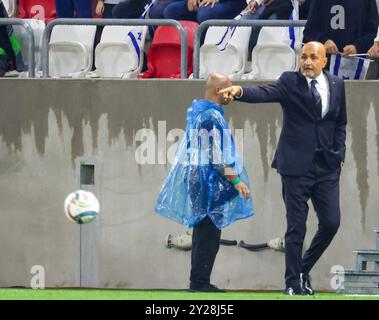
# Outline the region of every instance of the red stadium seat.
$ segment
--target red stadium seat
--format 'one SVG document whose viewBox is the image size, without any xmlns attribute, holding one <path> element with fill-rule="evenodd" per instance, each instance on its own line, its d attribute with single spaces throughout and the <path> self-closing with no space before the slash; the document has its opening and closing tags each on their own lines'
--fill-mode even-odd
<svg viewBox="0 0 379 320">
<path fill-rule="evenodd" d="M 153 40 L 148 51 L 148 70 L 140 75 L 139 78 L 180 78 L 180 64 L 181 66 L 180 51 L 181 46 L 180 37 L 180 33 L 176 27 L 168 26 L 159 26 L 155 32 Z M 193 71 L 193 56 L 194 38 L 195 32 L 198 27 L 198 23 L 190 21 L 180 21 L 180 22 L 187 32 L 188 42 L 187 59 L 188 57 L 187 78 Z"/>
<path fill-rule="evenodd" d="M 18 18 L 34 19 L 46 21 L 44 22 L 47 23 L 56 18 L 55 0 L 19 0 L 18 9 Z"/>
</svg>

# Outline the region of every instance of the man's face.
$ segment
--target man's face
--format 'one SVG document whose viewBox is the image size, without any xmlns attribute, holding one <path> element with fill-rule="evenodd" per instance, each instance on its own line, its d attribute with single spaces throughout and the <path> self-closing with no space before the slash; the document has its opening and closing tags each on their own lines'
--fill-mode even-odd
<svg viewBox="0 0 379 320">
<path fill-rule="evenodd" d="M 325 66 L 327 62 L 326 54 L 325 49 L 321 44 L 316 45 L 316 44 L 309 43 L 303 47 L 300 62 L 300 69 L 304 76 L 309 77 L 313 79 L 319 76 Z"/>
</svg>

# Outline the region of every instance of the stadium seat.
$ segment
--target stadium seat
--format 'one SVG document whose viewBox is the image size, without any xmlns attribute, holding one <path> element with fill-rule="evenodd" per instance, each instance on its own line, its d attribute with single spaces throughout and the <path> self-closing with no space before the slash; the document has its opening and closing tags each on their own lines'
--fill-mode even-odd
<svg viewBox="0 0 379 320">
<path fill-rule="evenodd" d="M 110 77 L 135 78 L 141 72 L 143 65 L 145 40 L 148 29 L 148 27 L 130 26 L 105 26 L 102 32 L 101 39 L 95 50 L 95 55 L 96 75 L 102 77 Z M 128 35 L 130 31 L 133 38 L 133 40 L 129 35 Z"/>
<path fill-rule="evenodd" d="M 142 78 L 180 78 L 180 68 L 181 64 L 180 49 L 181 49 L 180 34 L 176 27 L 168 26 L 161 26 L 156 29 L 151 45 L 148 50 L 148 70 L 137 77 Z M 193 71 L 193 57 L 194 35 L 198 27 L 198 23 L 191 21 L 179 21 L 187 32 L 188 47 L 187 54 L 188 63 L 187 68 L 187 78 Z"/>
<path fill-rule="evenodd" d="M 278 79 L 283 72 L 288 71 L 295 71 L 297 67 L 296 56 L 295 51 L 291 48 L 290 43 L 289 31 L 288 27 L 262 27 L 258 39 L 257 43 L 252 52 L 252 71 L 241 78 L 246 79 Z"/>
<path fill-rule="evenodd" d="M 96 31 L 96 26 L 82 26 L 58 25 L 53 28 L 49 45 L 49 68 L 50 76 L 55 77 L 83 77 L 92 69 L 94 40 Z"/>
<path fill-rule="evenodd" d="M 207 32 L 204 43 L 200 49 L 200 70 L 199 74 L 200 78 L 206 78 L 210 73 L 215 72 L 227 75 L 233 80 L 241 79 L 241 78 L 246 71 L 246 65 L 249 40 L 251 32 L 251 28 L 241 27 L 237 27 L 234 32 L 233 35 L 228 42 L 224 50 L 221 51 L 217 45 L 225 34 L 226 28 L 224 27 L 210 27 Z"/>
<path fill-rule="evenodd" d="M 11 17 L 15 17 L 17 13 L 17 4 L 16 0 L 3 0 L 3 3 L 8 14 L 8 17 L 13 18 Z"/>
<path fill-rule="evenodd" d="M 41 69 L 41 60 L 42 38 L 45 27 L 45 24 L 43 20 L 29 19 L 25 19 L 29 24 L 33 30 L 35 41 L 35 68 L 37 72 Z M 16 25 L 14 27 L 14 31 L 21 44 L 21 48 L 24 62 L 27 68 L 28 62 L 28 58 L 29 54 L 28 49 L 29 38 L 24 28 L 20 26 Z"/>
<path fill-rule="evenodd" d="M 303 36 L 304 27 L 295 27 L 296 39 L 294 47 L 295 52 L 296 56 L 296 65 L 295 69 L 298 70 L 300 67 L 300 59 L 302 46 Z"/>
<path fill-rule="evenodd" d="M 18 18 L 31 18 L 39 20 L 43 20 L 47 23 L 56 18 L 55 0 L 19 0 L 18 9 Z"/>
</svg>

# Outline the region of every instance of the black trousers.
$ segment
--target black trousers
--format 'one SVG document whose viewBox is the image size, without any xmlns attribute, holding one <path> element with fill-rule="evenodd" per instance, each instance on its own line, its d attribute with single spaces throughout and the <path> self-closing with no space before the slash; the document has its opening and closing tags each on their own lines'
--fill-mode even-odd
<svg viewBox="0 0 379 320">
<path fill-rule="evenodd" d="M 113 11 L 112 9 L 112 14 L 114 18 L 125 19 L 139 18 L 144 11 L 144 9 L 145 5 L 150 2 L 147 0 L 125 0 L 114 6 Z"/>
<path fill-rule="evenodd" d="M 340 169 L 331 172 L 321 154 L 316 154 L 313 168 L 304 176 L 288 176 L 282 175 L 283 198 L 285 203 L 287 214 L 287 230 L 285 236 L 285 260 L 286 266 L 285 277 L 286 287 L 293 287 L 297 288 L 300 284 L 300 273 L 308 274 L 312 268 L 330 244 L 339 227 L 340 223 L 339 187 Z M 312 241 L 310 246 L 302 257 L 303 242 L 306 232 L 306 222 L 309 208 L 307 202 L 311 199 L 319 221 L 318 229 Z"/>
<path fill-rule="evenodd" d="M 210 278 L 215 259 L 220 245 L 221 232 L 207 216 L 194 227 L 193 226 L 191 259 L 190 287 L 200 287 L 207 284 L 210 284 Z"/>
</svg>

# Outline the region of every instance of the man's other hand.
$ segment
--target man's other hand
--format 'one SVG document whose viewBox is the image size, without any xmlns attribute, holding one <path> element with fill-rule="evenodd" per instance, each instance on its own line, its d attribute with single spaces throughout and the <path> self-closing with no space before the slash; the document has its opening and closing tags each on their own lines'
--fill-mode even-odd
<svg viewBox="0 0 379 320">
<path fill-rule="evenodd" d="M 377 57 L 378 59 L 379 55 L 379 42 L 374 42 L 374 45 L 369 49 L 368 54 L 371 57 Z"/>
<path fill-rule="evenodd" d="M 198 6 L 199 0 L 188 0 L 187 4 L 188 10 L 192 12 L 197 10 Z"/>
<path fill-rule="evenodd" d="M 225 102 L 230 102 L 232 101 L 237 97 L 241 96 L 241 92 L 242 90 L 240 86 L 232 86 L 230 87 L 229 87 L 219 91 L 219 94 L 222 94 Z"/>
<path fill-rule="evenodd" d="M 201 2 L 200 0 L 199 7 L 205 7 L 209 5 L 211 5 L 211 8 L 213 8 L 215 4 L 219 2 L 219 0 L 202 0 Z"/>
<path fill-rule="evenodd" d="M 255 13 L 259 5 L 258 4 L 255 0 L 253 0 L 249 2 L 246 8 L 246 12 L 250 14 Z"/>
<path fill-rule="evenodd" d="M 347 56 L 357 54 L 357 50 L 355 46 L 353 45 L 348 45 L 343 48 L 343 56 Z"/>
<path fill-rule="evenodd" d="M 235 187 L 238 191 L 242 199 L 243 196 L 246 200 L 249 199 L 250 195 L 250 192 L 247 186 L 241 181 L 235 185 Z"/>
<path fill-rule="evenodd" d="M 104 10 L 104 1 L 98 1 L 97 5 L 96 6 L 95 12 L 97 16 L 101 16 L 103 14 Z"/>
<path fill-rule="evenodd" d="M 329 39 L 330 40 L 328 40 L 324 43 L 325 49 L 326 47 L 326 52 L 329 54 L 338 54 L 339 52 L 337 45 L 333 41 Z"/>
</svg>

